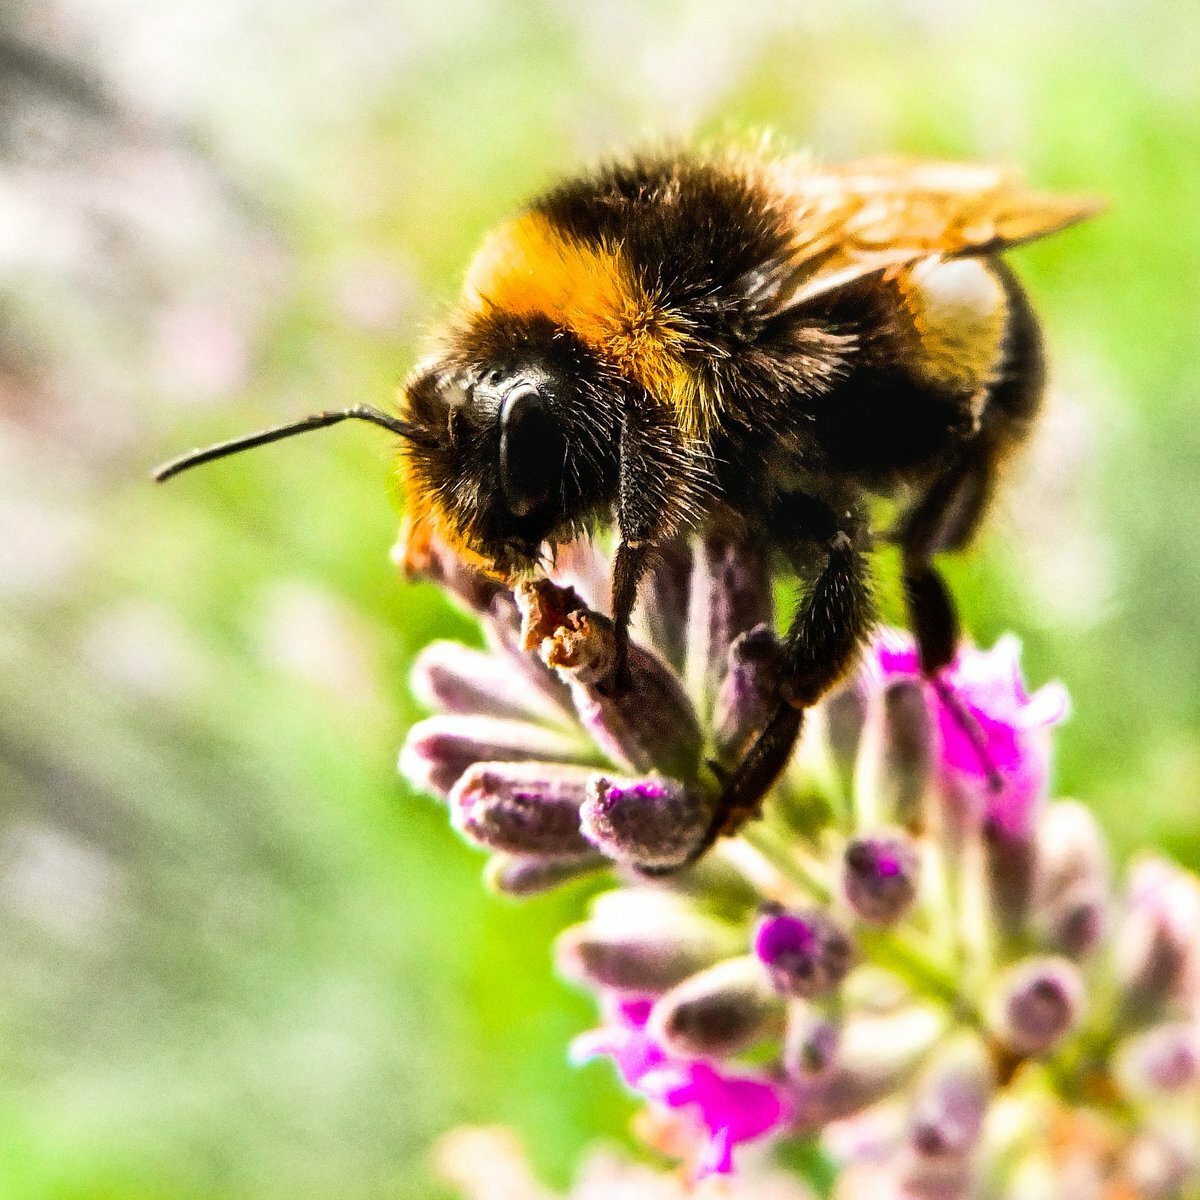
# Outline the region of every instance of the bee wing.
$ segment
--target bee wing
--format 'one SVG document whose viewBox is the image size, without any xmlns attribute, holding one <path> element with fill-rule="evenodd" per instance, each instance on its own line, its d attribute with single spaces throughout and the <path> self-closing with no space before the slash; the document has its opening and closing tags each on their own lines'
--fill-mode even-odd
<svg viewBox="0 0 1200 1200">
<path fill-rule="evenodd" d="M 871 274 L 885 271 L 934 253 L 949 257 L 990 255 L 1058 231 L 1096 214 L 1104 204 L 1095 198 L 1047 195 L 1029 190 L 1015 172 L 995 167 L 901 159 L 876 159 L 820 170 L 804 164 L 778 164 L 772 181 L 792 212 L 796 238 L 791 285 L 782 307 L 791 308 Z"/>
</svg>

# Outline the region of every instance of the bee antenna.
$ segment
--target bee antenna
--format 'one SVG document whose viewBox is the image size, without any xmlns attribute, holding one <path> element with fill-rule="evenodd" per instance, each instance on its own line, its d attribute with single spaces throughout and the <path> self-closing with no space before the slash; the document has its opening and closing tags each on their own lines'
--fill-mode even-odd
<svg viewBox="0 0 1200 1200">
<path fill-rule="evenodd" d="M 433 448 L 434 442 L 410 423 L 366 405 L 357 405 L 343 409 L 313 414 L 302 419 L 262 430 L 230 440 L 187 452 L 157 467 L 153 473 L 154 481 L 163 482 L 184 471 L 196 466 L 306 432 L 327 427 L 349 419 L 364 420 L 380 426 L 418 445 Z"/>
</svg>

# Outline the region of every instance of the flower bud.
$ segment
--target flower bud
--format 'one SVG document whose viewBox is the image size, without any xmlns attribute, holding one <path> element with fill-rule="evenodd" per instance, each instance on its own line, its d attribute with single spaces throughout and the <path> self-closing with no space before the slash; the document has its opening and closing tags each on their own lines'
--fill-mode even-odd
<svg viewBox="0 0 1200 1200">
<path fill-rule="evenodd" d="M 525 645 L 538 650 L 544 664 L 555 669 L 570 686 L 579 719 L 603 751 L 615 762 L 635 771 L 659 770 L 688 779 L 694 778 L 699 764 L 702 736 L 697 716 L 677 676 L 659 658 L 634 643 L 629 649 L 629 688 L 617 689 L 613 674 L 616 662 L 616 643 L 612 622 L 586 608 L 572 590 L 561 588 L 544 579 L 521 585 L 517 594 L 524 616 Z"/>
<path fill-rule="evenodd" d="M 660 893 L 644 888 L 631 888 L 608 894 L 589 920 L 566 930 L 558 939 L 555 949 L 559 968 L 564 977 L 592 988 L 642 995 L 657 995 L 716 963 L 736 950 L 738 937 L 730 928 Z"/>
<path fill-rule="evenodd" d="M 996 1082 L 983 1045 L 977 1039 L 964 1037 L 951 1043 L 938 1057 L 919 1083 L 911 1111 L 909 1143 L 915 1154 L 924 1159 L 962 1158 L 972 1150 L 979 1139 L 984 1119 Z"/>
<path fill-rule="evenodd" d="M 1154 1027 L 1126 1041 L 1118 1051 L 1116 1071 L 1126 1089 L 1136 1094 L 1151 1096 L 1177 1092 L 1191 1087 L 1200 1082 L 1200 1025 L 1190 1022 L 1172 1022 Z"/>
<path fill-rule="evenodd" d="M 661 548 L 657 560 L 648 573 L 642 589 L 643 602 L 640 608 L 652 644 L 676 672 L 682 673 L 686 665 L 687 619 L 689 608 L 689 594 L 693 572 L 693 556 L 687 536 L 679 536 Z"/>
<path fill-rule="evenodd" d="M 1073 801 L 1061 801 L 1050 804 L 1042 815 L 1036 831 L 1032 910 L 1037 930 L 1050 948 L 1075 959 L 1086 956 L 1099 942 L 1107 926 L 1110 867 L 1105 840 L 1090 809 Z"/>
<path fill-rule="evenodd" d="M 608 865 L 608 860 L 596 853 L 570 857 L 497 853 L 489 859 L 485 869 L 485 881 L 496 892 L 516 898 L 525 898 L 549 891 L 573 880 L 592 873 Z"/>
<path fill-rule="evenodd" d="M 1195 986 L 1194 976 L 1200 966 L 1197 960 L 1196 931 L 1200 926 L 1200 881 L 1167 860 L 1145 855 L 1131 866 L 1128 879 L 1126 909 L 1117 937 L 1118 975 L 1126 991 L 1125 1018 L 1138 1024 L 1157 1013 L 1168 1000 L 1181 997 L 1190 985 Z"/>
<path fill-rule="evenodd" d="M 923 823 L 923 801 L 934 773 L 936 733 L 924 682 L 917 679 L 897 679 L 888 684 L 883 693 L 882 724 L 879 733 L 879 761 L 874 781 L 878 811 L 888 820 L 911 830 L 919 830 Z"/>
<path fill-rule="evenodd" d="M 773 619 L 773 604 L 769 561 L 764 551 L 746 541 L 709 536 L 700 540 L 695 554 L 687 633 L 687 680 L 691 694 L 711 697 L 719 685 L 727 667 L 729 648 L 739 635 L 761 624 L 770 627 Z"/>
<path fill-rule="evenodd" d="M 1055 1047 L 1076 1028 L 1082 1016 L 1086 997 L 1082 979 L 1076 967 L 1064 958 L 1044 957 L 1023 960 L 1006 972 L 999 982 L 989 1010 L 989 1023 L 994 1034 L 1007 1049 L 1022 1057 L 1044 1054 Z"/>
<path fill-rule="evenodd" d="M 586 768 L 540 763 L 477 762 L 467 769 L 451 790 L 449 800 L 453 824 L 468 838 L 489 848 L 521 854 L 539 854 L 565 857 L 589 855 L 593 848 L 580 830 L 580 810 L 592 772 Z"/>
<path fill-rule="evenodd" d="M 782 1029 L 784 1010 L 783 1001 L 774 989 L 762 963 L 752 955 L 723 961 L 677 984 L 654 1004 L 648 1028 L 650 1035 L 670 1052 L 686 1057 L 719 1058 L 730 1056 L 751 1046 L 767 1034 Z"/>
<path fill-rule="evenodd" d="M 857 916 L 873 924 L 884 926 L 895 924 L 907 913 L 916 899 L 919 877 L 920 859 L 916 845 L 904 834 L 893 832 L 857 837 L 847 845 L 843 858 L 842 885 L 846 900 Z"/>
<path fill-rule="evenodd" d="M 446 796 L 463 772 L 474 763 L 491 761 L 514 762 L 537 760 L 553 763 L 577 762 L 587 754 L 587 748 L 570 736 L 524 722 L 490 717 L 453 714 L 432 717 L 417 723 L 410 730 L 399 760 L 399 770 L 415 788 Z"/>
<path fill-rule="evenodd" d="M 711 821 L 711 803 L 699 792 L 673 779 L 653 777 L 637 781 L 594 776 L 581 810 L 582 829 L 588 840 L 611 858 L 645 870 L 667 870 L 684 865 L 700 844 Z"/>
<path fill-rule="evenodd" d="M 829 995 L 838 988 L 852 965 L 853 949 L 849 939 L 829 916 L 817 909 L 803 912 L 780 911 L 768 914 L 760 920 L 754 935 L 754 953 L 767 968 L 775 988 L 782 994 L 808 999 Z"/>
<path fill-rule="evenodd" d="M 503 591 L 492 599 L 483 624 L 483 631 L 489 651 L 498 659 L 510 665 L 517 686 L 529 687 L 537 693 L 540 701 L 547 702 L 556 711 L 558 719 L 574 724 L 576 718 L 575 707 L 569 686 L 525 644 L 522 612 L 514 595 L 508 591 Z"/>
<path fill-rule="evenodd" d="M 840 1031 L 837 1024 L 808 1004 L 798 1003 L 792 1006 L 788 1016 L 782 1059 L 785 1072 L 794 1082 L 807 1084 L 827 1076 L 834 1067 L 837 1059 L 840 1042 Z"/>
<path fill-rule="evenodd" d="M 831 1123 L 864 1110 L 904 1088 L 936 1042 L 945 1033 L 946 1016 L 934 1007 L 910 1006 L 884 1014 L 857 1014 L 846 1017 L 838 1028 L 834 1056 L 817 1075 L 806 1075 L 803 1067 L 785 1046 L 784 1066 L 804 1097 L 798 1112 L 798 1128 L 806 1132 L 819 1132 Z M 827 1046 L 828 1035 L 820 1031 L 819 1018 L 810 1017 L 814 1052 L 818 1062 Z M 798 1037 L 789 1026 L 788 1038 Z"/>
<path fill-rule="evenodd" d="M 997 929 L 1006 936 L 1012 936 L 1023 928 L 1030 906 L 1035 866 L 1035 849 L 1031 838 L 1015 833 L 1000 825 L 987 825 L 983 832 L 984 859 L 986 864 L 988 891 L 992 917 Z"/>
<path fill-rule="evenodd" d="M 412 690 L 419 702 L 429 707 L 452 713 L 543 721 L 562 722 L 563 710 L 542 693 L 529 687 L 526 679 L 502 658 L 450 641 L 436 641 L 425 647 L 417 656 L 410 678 Z"/>
<path fill-rule="evenodd" d="M 763 727 L 779 702 L 783 654 L 779 638 L 765 625 L 759 625 L 737 637 L 729 649 L 727 670 L 718 690 L 714 706 L 713 725 L 716 748 L 721 761 L 735 764 L 748 747 L 748 743 Z"/>
<path fill-rule="evenodd" d="M 821 702 L 820 707 L 823 717 L 827 745 L 832 762 L 842 783 L 848 790 L 855 773 L 860 746 L 868 719 L 868 694 L 863 672 L 851 676 L 832 691 Z"/>
</svg>

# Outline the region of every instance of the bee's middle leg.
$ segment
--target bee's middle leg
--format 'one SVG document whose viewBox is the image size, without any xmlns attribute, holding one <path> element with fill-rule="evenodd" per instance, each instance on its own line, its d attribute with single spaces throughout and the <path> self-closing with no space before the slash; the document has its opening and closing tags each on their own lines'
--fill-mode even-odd
<svg viewBox="0 0 1200 1200">
<path fill-rule="evenodd" d="M 824 565 L 798 609 L 785 639 L 783 698 L 753 744 L 725 782 L 707 834 L 693 856 L 698 857 L 721 836 L 735 833 L 745 822 L 759 815 L 764 797 L 786 767 L 802 728 L 805 709 L 812 706 L 854 667 L 861 647 L 875 622 L 869 566 L 864 552 L 847 531 L 838 531 L 829 541 Z"/>
</svg>

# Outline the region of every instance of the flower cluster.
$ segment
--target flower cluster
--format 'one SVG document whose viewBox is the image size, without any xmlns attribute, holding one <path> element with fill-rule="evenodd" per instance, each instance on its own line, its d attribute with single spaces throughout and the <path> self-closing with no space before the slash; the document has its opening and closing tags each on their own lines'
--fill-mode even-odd
<svg viewBox="0 0 1200 1200">
<path fill-rule="evenodd" d="M 859 672 L 807 716 L 801 745 L 758 819 L 693 863 L 711 819 L 721 782 L 779 699 L 781 655 L 765 561 L 739 544 L 706 539 L 667 555 L 649 584 L 631 660 L 632 687 L 615 695 L 606 686 L 614 651 L 600 556 L 578 545 L 562 555 L 554 577 L 508 592 L 439 556 L 429 570 L 484 618 L 488 652 L 446 643 L 429 647 L 414 670 L 418 693 L 441 712 L 413 728 L 400 763 L 411 781 L 446 798 L 456 827 L 492 853 L 488 877 L 499 890 L 523 896 L 605 868 L 616 881 L 557 945 L 561 973 L 596 994 L 602 1023 L 574 1043 L 575 1059 L 611 1058 L 626 1085 L 648 1103 L 641 1131 L 659 1149 L 685 1162 L 692 1178 L 729 1173 L 782 1136 L 816 1138 L 840 1168 L 838 1197 L 1174 1197 L 1200 1185 L 1200 881 L 1157 856 L 1136 860 L 1117 889 L 1103 836 L 1086 806 L 1048 797 L 1051 728 L 1068 712 L 1061 686 L 1026 692 L 1013 638 L 984 651 L 964 646 L 935 686 L 922 678 L 910 638 L 884 630 L 867 649 Z"/>
</svg>

